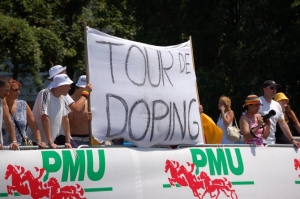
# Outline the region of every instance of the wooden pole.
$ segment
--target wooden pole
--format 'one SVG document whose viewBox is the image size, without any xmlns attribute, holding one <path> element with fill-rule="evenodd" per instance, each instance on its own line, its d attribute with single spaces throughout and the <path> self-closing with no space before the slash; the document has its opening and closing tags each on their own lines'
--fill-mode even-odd
<svg viewBox="0 0 300 199">
<path fill-rule="evenodd" d="M 192 38 L 190 35 L 189 40 L 190 38 L 191 53 L 192 54 L 193 68 L 196 76 L 196 72 L 194 60 L 193 49 L 192 42 Z M 196 77 L 196 82 L 195 87 L 197 95 L 198 103 L 199 103 L 198 106 L 198 110 L 199 112 L 199 107 L 201 103 L 200 104 L 200 99 L 198 90 L 197 81 L 197 75 Z M 200 117 L 201 125 L 202 133 L 204 144 L 205 142 L 205 138 L 202 122 L 202 117 L 200 113 Z"/>
<path fill-rule="evenodd" d="M 85 56 L 85 65 L 87 81 L 87 85 L 90 81 L 89 80 L 89 65 L 88 58 L 87 41 L 87 29 L 88 27 L 85 21 L 84 24 L 84 40 Z M 92 146 L 92 135 L 91 120 L 89 120 L 88 123 L 89 140 L 89 145 Z M 87 101 L 88 99 L 88 111 L 91 112 L 90 100 L 90 96 L 89 94 Z"/>
</svg>

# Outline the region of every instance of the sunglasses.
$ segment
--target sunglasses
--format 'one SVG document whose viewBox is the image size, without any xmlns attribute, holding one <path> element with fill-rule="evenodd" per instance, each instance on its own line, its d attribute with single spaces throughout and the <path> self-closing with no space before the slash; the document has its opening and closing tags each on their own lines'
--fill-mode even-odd
<svg viewBox="0 0 300 199">
<path fill-rule="evenodd" d="M 21 90 L 19 89 L 9 89 L 11 90 L 15 92 L 17 92 Z"/>
<path fill-rule="evenodd" d="M 272 90 L 275 90 L 273 89 L 277 90 L 277 87 L 273 86 L 268 87 Z"/>
</svg>

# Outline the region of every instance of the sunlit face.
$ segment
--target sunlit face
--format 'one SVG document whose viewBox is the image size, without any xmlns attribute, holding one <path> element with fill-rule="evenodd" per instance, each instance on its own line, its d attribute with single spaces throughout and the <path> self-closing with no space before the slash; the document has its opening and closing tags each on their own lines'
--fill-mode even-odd
<svg viewBox="0 0 300 199">
<path fill-rule="evenodd" d="M 277 89 L 277 87 L 275 86 L 268 86 L 264 88 L 264 95 L 269 97 L 272 98 L 276 95 Z"/>
<path fill-rule="evenodd" d="M 248 112 L 250 113 L 257 114 L 260 108 L 261 104 L 249 104 L 248 107 Z"/>
<path fill-rule="evenodd" d="M 289 102 L 289 100 L 282 100 L 278 101 L 281 106 L 283 111 L 285 111 L 285 109 Z"/>
<path fill-rule="evenodd" d="M 224 102 L 220 99 L 219 98 L 218 107 L 220 110 L 221 106 L 225 105 L 224 104 Z"/>
<path fill-rule="evenodd" d="M 5 86 L 0 87 L 0 98 L 3 99 L 7 96 L 10 90 L 10 85 L 8 84 L 3 85 Z"/>
<path fill-rule="evenodd" d="M 8 96 L 13 98 L 16 99 L 17 99 L 20 93 L 20 86 L 16 83 L 12 83 L 10 87 L 10 91 L 8 95 Z"/>
<path fill-rule="evenodd" d="M 62 95 L 66 96 L 71 88 L 70 85 L 63 85 L 61 86 L 60 86 L 62 94 Z"/>
</svg>

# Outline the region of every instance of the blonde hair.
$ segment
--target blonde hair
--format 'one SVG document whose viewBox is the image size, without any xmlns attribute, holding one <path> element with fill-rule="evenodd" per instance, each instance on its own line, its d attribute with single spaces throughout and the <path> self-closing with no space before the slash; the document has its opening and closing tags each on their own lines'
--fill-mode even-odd
<svg viewBox="0 0 300 199">
<path fill-rule="evenodd" d="M 225 112 L 229 111 L 230 109 L 231 111 L 231 102 L 230 98 L 224 95 L 223 94 L 220 98 L 220 99 L 223 103 L 225 108 Z"/>
</svg>

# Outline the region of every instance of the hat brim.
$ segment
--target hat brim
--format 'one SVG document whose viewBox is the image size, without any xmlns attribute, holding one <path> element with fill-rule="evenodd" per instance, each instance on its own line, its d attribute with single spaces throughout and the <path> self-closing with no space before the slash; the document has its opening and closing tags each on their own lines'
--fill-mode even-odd
<svg viewBox="0 0 300 199">
<path fill-rule="evenodd" d="M 258 104 L 260 104 L 262 106 L 264 105 L 261 103 L 247 103 L 249 104 L 244 104 L 243 107 L 253 104 L 253 105 Z"/>
<path fill-rule="evenodd" d="M 76 83 L 75 85 L 78 87 L 85 88 L 86 86 L 86 84 L 82 83 Z"/>
<path fill-rule="evenodd" d="M 74 82 L 72 80 L 68 79 L 67 81 L 61 82 L 58 84 L 54 84 L 53 83 L 52 88 L 56 88 L 60 86 L 66 85 L 70 85 Z"/>
<path fill-rule="evenodd" d="M 280 84 L 275 84 L 277 83 L 273 84 L 270 84 L 264 85 L 263 89 L 264 88 L 265 88 L 269 86 L 280 87 Z"/>
<path fill-rule="evenodd" d="M 66 67 L 62 67 L 64 68 L 60 69 L 58 73 L 48 77 L 48 79 L 51 79 L 55 76 L 66 70 Z"/>
</svg>

